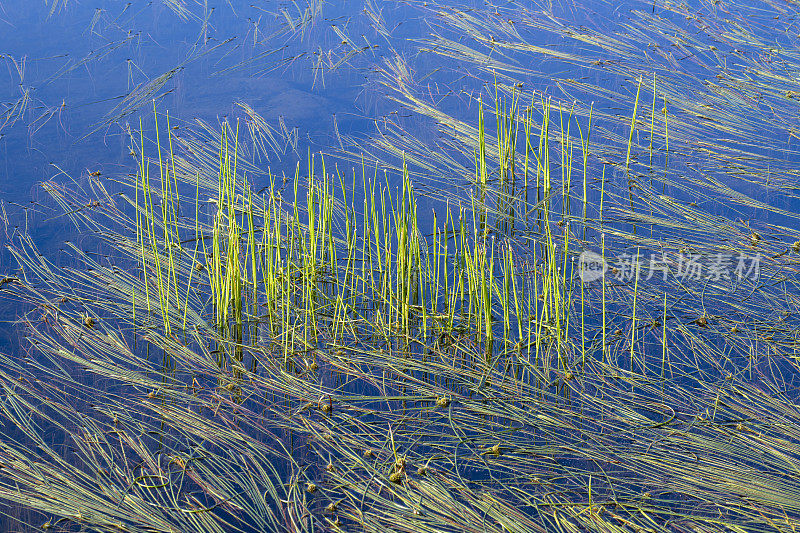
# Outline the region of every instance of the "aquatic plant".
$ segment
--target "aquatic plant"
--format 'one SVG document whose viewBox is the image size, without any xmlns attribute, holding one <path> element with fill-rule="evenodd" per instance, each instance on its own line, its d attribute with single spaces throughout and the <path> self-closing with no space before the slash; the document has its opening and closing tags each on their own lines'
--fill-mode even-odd
<svg viewBox="0 0 800 533">
<path fill-rule="evenodd" d="M 708 132 L 686 117 L 692 105 L 679 79 L 643 70 L 640 46 L 597 34 L 590 43 L 632 59 L 626 91 L 558 80 L 626 103 L 625 113 L 610 113 L 607 106 L 525 90 L 513 76 L 529 72 L 512 61 L 514 52 L 549 54 L 567 62 L 592 65 L 580 49 L 567 53 L 526 43 L 522 26 L 557 30 L 559 18 L 543 19 L 518 8 L 519 25 L 430 5 L 441 12 L 440 23 L 508 56 L 486 54 L 440 32 L 430 52 L 473 62 L 492 75 L 491 87 L 467 99 L 473 116 L 465 121 L 422 95 L 413 71 L 400 56 L 386 61 L 381 76 L 394 98 L 441 128 L 437 146 L 386 120 L 380 135 L 337 154 L 313 154 L 286 174 L 259 167 L 258 153 L 278 146 L 274 128 L 245 106 L 247 128 L 231 123 L 173 130 L 168 116 L 155 113 L 154 127 L 128 131 L 137 172 L 108 180 L 90 175 L 82 185 L 46 182 L 53 212 L 74 224 L 85 240 L 68 244 L 69 262 L 39 254 L 34 239 L 3 218 L 19 271 L 0 276 L 0 294 L 28 306 L 18 322 L 28 338 L 25 357 L 1 356 L 0 499 L 46 515 L 35 527 L 111 531 L 586 531 L 794 531 L 800 521 L 796 326 L 796 232 L 789 226 L 745 224 L 732 207 L 762 205 L 727 182 L 684 178 L 687 149 Z M 695 277 L 683 259 L 708 260 L 760 256 L 758 278 L 743 271 L 715 279 Z M 750 176 L 773 158 L 703 143 L 710 162 L 704 177 L 743 157 L 733 176 Z M 586 256 L 609 268 L 605 277 L 584 277 Z M 307 10 L 286 23 L 301 34 L 317 12 Z M 731 209 L 707 210 L 700 194 Z M 640 262 L 659 253 L 656 275 Z M 718 124 L 738 124 L 735 114 L 721 113 Z M 771 205 L 771 211 L 793 218 L 794 212 Z"/>
<path fill-rule="evenodd" d="M 548 119 L 556 112 L 547 100 L 540 102 L 544 120 L 536 136 L 531 111 L 520 113 L 497 98 L 497 132 L 488 134 L 480 107 L 470 197 L 446 199 L 443 213 L 423 223 L 417 210 L 418 187 L 403 164 L 398 189 L 365 159 L 359 175 L 344 175 L 328 156 L 309 157 L 307 177 L 266 175 L 266 188 L 253 191 L 252 165 L 240 160 L 241 137 L 235 126 L 224 126 L 213 151 L 197 152 L 198 141 L 158 131 L 153 146 L 138 132 L 138 173 L 116 180 L 113 194 L 95 177 L 82 188 L 43 184 L 68 218 L 103 243 L 101 257 L 72 244 L 74 267 L 57 270 L 26 235 L 15 235 L 14 253 L 23 274 L 5 283 L 2 290 L 28 302 L 29 356 L 3 359 L 4 417 L 21 435 L 3 443 L 2 497 L 48 514 L 51 528 L 77 524 L 96 529 L 287 530 L 342 527 L 372 530 L 554 530 L 684 527 L 749 530 L 792 524 L 797 508 L 794 486 L 797 411 L 779 388 L 795 359 L 779 359 L 781 328 L 773 323 L 763 364 L 743 338 L 766 337 L 754 324 L 716 316 L 686 321 L 664 285 L 584 283 L 573 273 L 571 246 L 585 246 L 568 222 L 571 154 L 566 119 L 557 133 L 560 158 L 551 157 Z M 525 159 L 537 169 L 510 170 L 517 158 L 510 138 L 525 130 Z M 512 194 L 517 173 L 529 176 L 531 190 Z M 607 230 L 607 235 L 632 240 L 639 236 Z M 630 335 L 607 331 L 630 323 Z M 594 225 L 581 211 L 576 222 Z M 60 428 L 46 437 L 44 427 Z"/>
</svg>

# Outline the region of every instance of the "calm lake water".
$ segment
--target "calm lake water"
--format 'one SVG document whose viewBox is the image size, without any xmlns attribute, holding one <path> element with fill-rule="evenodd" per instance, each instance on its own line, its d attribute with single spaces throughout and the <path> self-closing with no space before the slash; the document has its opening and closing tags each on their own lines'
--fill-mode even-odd
<svg viewBox="0 0 800 533">
<path fill-rule="evenodd" d="M 382 31 L 392 30 L 385 35 L 376 31 L 361 2 L 266 2 L 255 4 L 228 1 L 215 6 L 202 2 L 54 2 L 3 1 L 0 5 L 0 146 L 0 196 L 14 224 L 28 224 L 43 252 L 56 252 L 73 233 L 64 220 L 34 215 L 42 193 L 36 184 L 50 179 L 83 181 L 93 172 L 109 177 L 134 171 L 136 163 L 130 156 L 128 126 L 152 128 L 154 104 L 159 113 L 168 112 L 175 127 L 199 120 L 216 125 L 245 116 L 239 103 L 248 105 L 275 128 L 278 141 L 268 160 L 261 160 L 264 169 L 292 174 L 297 161 L 305 161 L 308 153 L 337 148 L 348 135 L 364 138 L 375 132 L 375 121 L 398 112 L 399 106 L 387 100 L 373 73 L 375 66 L 395 52 L 413 57 L 417 48 L 411 39 L 426 34 L 424 13 L 404 3 L 367 4 Z M 15 348 L 13 328 L 3 321 L 0 350 Z M 0 274 L 12 273 L 4 235 L 0 239 Z M 10 308 L 1 316 L 8 321 L 15 314 Z M 433 70 L 428 60 L 418 68 Z"/>
<path fill-rule="evenodd" d="M 4 67 L 0 81 L 0 197 L 15 224 L 29 224 L 44 251 L 60 248 L 69 226 L 45 216 L 32 216 L 41 193 L 36 184 L 47 179 L 84 181 L 92 172 L 111 177 L 132 171 L 135 164 L 129 154 L 129 130 L 152 126 L 153 106 L 178 126 L 201 120 L 213 125 L 245 116 L 239 104 L 247 104 L 273 127 L 279 141 L 260 167 L 291 174 L 297 161 L 305 161 L 309 151 L 335 151 L 351 138 L 365 143 L 375 136 L 383 120 L 399 123 L 423 140 L 434 141 L 437 135 L 433 122 L 391 100 L 393 88 L 376 72 L 397 56 L 404 58 L 420 82 L 419 97 L 431 97 L 456 118 L 475 121 L 475 93 L 488 92 L 486 76 L 475 76 L 475 60 L 458 62 L 430 52 L 439 37 L 469 44 L 469 34 L 445 25 L 440 15 L 458 10 L 481 17 L 490 14 L 492 23 L 504 22 L 503 16 L 546 19 L 534 5 L 499 6 L 493 10 L 483 3 L 457 2 L 437 8 L 416 2 L 225 2 L 214 5 L 201 1 L 109 2 L 26 2 L 14 0 L 0 3 L 0 60 Z M 534 94 L 594 101 L 606 113 L 597 126 L 625 136 L 625 119 L 612 124 L 603 121 L 612 115 L 628 115 L 631 111 L 596 93 L 563 86 L 565 78 L 632 95 L 637 83 L 619 69 L 591 70 L 547 56 L 533 64 L 526 56 L 504 51 L 494 54 Z M 641 13 L 657 12 L 651 4 L 564 3 L 551 6 L 561 25 L 612 35 L 642 24 Z M 734 26 L 745 15 L 753 32 L 761 31 L 778 46 L 791 44 L 792 15 L 777 23 L 769 10 L 721 5 L 711 9 L 700 3 L 686 6 L 684 10 L 705 16 L 704 25 Z M 667 60 L 652 56 L 653 72 L 685 71 L 689 94 L 701 87 L 711 70 L 676 53 Z M 527 27 L 522 34 L 526 41 L 567 55 L 580 50 L 580 45 L 554 33 Z M 780 195 L 749 180 L 737 182 L 738 189 L 783 209 L 797 207 L 796 194 Z M 758 215 L 780 225 L 791 225 L 792 217 L 750 209 L 729 210 L 721 203 L 701 200 L 708 211 L 744 219 Z M 752 150 L 788 163 L 796 160 L 796 138 L 789 136 L 785 144 L 755 145 Z M 598 60 L 625 64 L 626 54 L 598 53 Z M 684 161 L 674 158 L 675 172 L 690 171 Z M 10 257 L 2 250 L 0 260 L 7 271 Z M 730 59 L 730 71 L 748 70 Z M 672 13 L 662 10 L 663 20 L 679 20 Z M 614 180 L 625 182 L 624 172 L 615 171 Z M 672 192 L 695 201 L 692 193 Z M 700 151 L 695 161 L 702 164 L 706 155 Z M 667 29 L 653 31 L 654 35 L 667 35 Z M 732 51 L 727 41 L 719 52 Z M 758 50 L 744 50 L 743 54 L 757 55 Z M 7 328 L 0 343 L 9 341 Z"/>
<path fill-rule="evenodd" d="M 30 233 L 41 252 L 59 268 L 66 241 L 89 242 L 57 209 L 38 184 L 47 180 L 82 185 L 97 177 L 114 193 L 116 178 L 138 171 L 130 140 L 142 131 L 154 141 L 154 111 L 168 119 L 177 138 L 189 131 L 219 132 L 224 123 L 248 127 L 248 109 L 263 118 L 271 134 L 266 146 L 242 148 L 258 169 L 252 184 L 256 191 L 268 185 L 266 173 L 293 177 L 298 161 L 303 173 L 310 153 L 340 154 L 348 167 L 377 153 L 398 167 L 408 153 L 425 223 L 436 204 L 431 198 L 467 199 L 475 175 L 474 154 L 464 148 L 460 121 L 476 126 L 479 101 L 489 109 L 497 85 L 538 113 L 548 98 L 563 103 L 561 115 L 550 115 L 555 188 L 564 187 L 565 168 L 573 169 L 573 190 L 556 198 L 557 206 L 590 204 L 589 221 L 598 222 L 600 201 L 605 201 L 607 218 L 581 235 L 593 261 L 602 262 L 599 243 L 618 238 L 606 259 L 668 253 L 682 260 L 694 247 L 728 258 L 763 259 L 770 273 L 763 286 L 721 286 L 690 279 L 690 297 L 647 277 L 647 323 L 639 323 L 642 353 L 665 355 L 667 342 L 658 336 L 669 298 L 676 319 L 696 329 L 708 327 L 707 319 L 752 319 L 752 351 L 758 351 L 762 325 L 785 327 L 786 340 L 798 331 L 793 322 L 800 308 L 794 258 L 800 202 L 800 120 L 798 116 L 800 57 L 796 52 L 800 27 L 793 6 L 696 0 L 679 6 L 647 2 L 574 2 L 502 4 L 464 1 L 435 5 L 420 1 L 246 1 L 158 0 L 149 2 L 0 0 L 0 212 L 9 224 L 0 236 L 0 278 L 18 274 L 7 244 L 23 233 Z M 0 298 L 0 353 L 22 355 L 27 350 L 17 318 L 26 307 Z M 557 129 L 586 127 L 592 114 L 592 157 L 583 168 L 581 145 L 557 139 Z M 745 342 L 731 348 L 728 324 L 703 346 L 708 353 L 747 357 Z M 627 327 L 630 277 L 614 285 L 620 328 Z M 709 396 L 722 378 L 688 356 Z M 628 337 L 632 372 L 635 335 L 619 329 L 615 349 L 626 357 Z M 787 391 L 796 398 L 796 372 L 787 366 L 776 371 Z M 606 328 L 605 303 L 602 311 L 589 316 L 581 326 Z M 674 352 L 693 354 L 695 337 Z M 682 496 L 668 496 L 664 508 L 677 507 Z M 775 353 L 797 352 L 788 339 Z M 631 427 L 657 429 L 647 417 Z M 561 229 L 567 208 L 551 221 Z M 386 182 L 389 189 L 399 184 L 397 172 Z M 534 242 L 533 230 L 516 243 Z M 497 134 L 493 116 L 487 129 Z"/>
</svg>

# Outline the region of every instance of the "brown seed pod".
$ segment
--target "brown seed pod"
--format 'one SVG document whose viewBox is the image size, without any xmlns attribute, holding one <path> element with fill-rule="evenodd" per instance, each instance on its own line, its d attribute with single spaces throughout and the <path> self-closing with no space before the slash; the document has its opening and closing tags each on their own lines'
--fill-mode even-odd
<svg viewBox="0 0 800 533">
<path fill-rule="evenodd" d="M 308 484 L 307 482 L 306 489 L 304 490 L 310 494 L 312 494 L 316 492 L 317 488 L 315 484 L 311 482 L 309 482 Z"/>
<path fill-rule="evenodd" d="M 439 397 L 436 401 L 436 406 L 438 407 L 445 408 L 449 406 L 450 402 L 450 400 L 446 397 Z"/>
<path fill-rule="evenodd" d="M 0 288 L 2 288 L 5 284 L 10 283 L 19 283 L 20 281 L 18 278 L 14 277 L 7 276 L 5 277 L 0 278 Z"/>
</svg>

